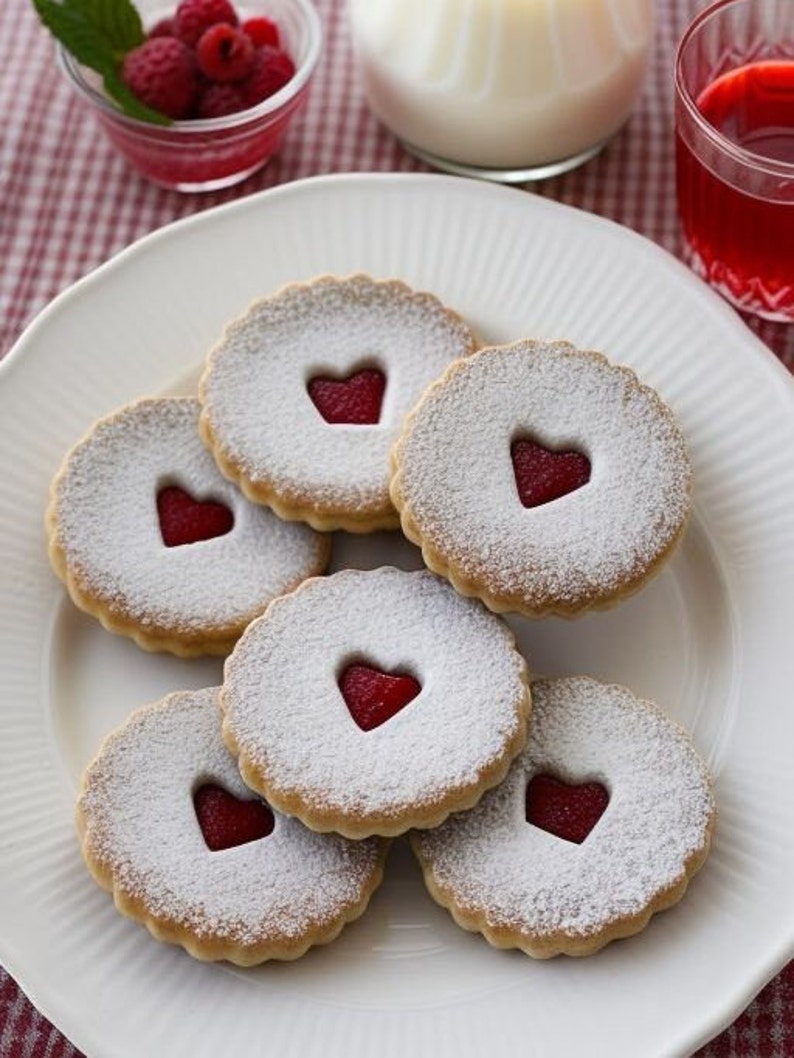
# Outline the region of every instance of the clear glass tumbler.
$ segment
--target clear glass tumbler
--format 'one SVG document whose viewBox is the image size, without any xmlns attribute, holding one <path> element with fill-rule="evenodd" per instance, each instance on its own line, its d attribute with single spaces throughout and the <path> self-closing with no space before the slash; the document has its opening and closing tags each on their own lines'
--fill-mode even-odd
<svg viewBox="0 0 794 1058">
<path fill-rule="evenodd" d="M 680 41 L 675 68 L 677 180 L 678 206 L 685 239 L 685 252 L 692 269 L 740 309 L 776 321 L 794 322 L 794 0 L 720 0 L 699 14 Z"/>
<path fill-rule="evenodd" d="M 348 0 L 353 39 L 365 93 L 373 111 L 401 140 L 407 149 L 441 169 L 508 183 L 550 177 L 587 161 L 620 129 L 630 114 L 643 83 L 652 36 L 654 0 L 431 0 Z"/>
</svg>

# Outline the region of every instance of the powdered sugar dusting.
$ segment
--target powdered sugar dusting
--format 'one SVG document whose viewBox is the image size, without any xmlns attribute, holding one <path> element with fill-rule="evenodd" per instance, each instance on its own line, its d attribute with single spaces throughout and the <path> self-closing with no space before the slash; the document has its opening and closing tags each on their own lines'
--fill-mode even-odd
<svg viewBox="0 0 794 1058">
<path fill-rule="evenodd" d="M 475 343 L 469 328 L 430 294 L 413 292 L 401 282 L 378 281 L 359 275 L 343 279 L 325 277 L 306 284 L 293 284 L 272 297 L 261 299 L 230 327 L 210 357 L 200 388 L 204 412 L 221 449 L 251 483 L 267 482 L 276 492 L 288 495 L 312 494 L 319 506 L 338 504 L 358 510 L 388 503 L 389 452 L 405 416 L 426 386 L 453 360 L 471 352 Z M 379 368 L 387 378 L 380 420 L 376 425 L 328 425 L 307 395 L 307 383 L 317 375 L 344 377 L 364 367 Z"/>
<path fill-rule="evenodd" d="M 83 587 L 110 608 L 147 628 L 187 631 L 239 626 L 261 612 L 271 599 L 322 568 L 326 554 L 326 541 L 306 526 L 285 523 L 268 510 L 252 504 L 222 476 L 198 437 L 199 403 L 193 398 L 156 398 L 137 401 L 96 424 L 90 434 L 71 451 L 54 489 L 55 534 L 69 568 L 77 574 Z M 183 546 L 167 548 L 162 540 L 156 504 L 157 490 L 173 483 L 198 500 L 215 499 L 233 512 L 234 526 L 225 535 Z"/>
<path fill-rule="evenodd" d="M 382 814 L 395 818 L 478 782 L 482 771 L 501 759 L 520 728 L 525 705 L 524 664 L 505 625 L 478 602 L 459 596 L 447 583 L 427 571 L 409 572 L 387 567 L 371 571 L 344 570 L 332 576 L 307 582 L 296 592 L 273 603 L 264 617 L 251 624 L 226 663 L 222 699 L 226 724 L 243 754 L 268 776 L 269 788 L 291 793 L 348 818 Z M 337 682 L 345 666 L 358 659 L 386 671 L 410 673 L 421 683 L 421 693 L 392 718 L 371 731 L 362 731 L 350 715 Z"/>
<path fill-rule="evenodd" d="M 458 905 L 487 914 L 487 923 L 537 937 L 560 932 L 573 936 L 592 936 L 617 919 L 639 915 L 657 895 L 683 878 L 687 860 L 706 845 L 713 809 L 710 779 L 687 734 L 654 706 L 636 699 L 627 689 L 582 677 L 533 682 L 533 717 L 529 742 L 501 786 L 485 795 L 474 809 L 451 818 L 437 830 L 416 836 L 418 851 L 429 862 L 435 882 L 452 892 Z M 600 781 L 611 796 L 604 813 L 582 845 L 566 842 L 525 822 L 526 787 L 533 776 L 548 772 L 567 782 Z"/>
<path fill-rule="evenodd" d="M 220 737 L 216 688 L 192 692 L 179 692 L 137 712 L 105 742 L 98 758 L 89 768 L 79 806 L 87 825 L 87 848 L 92 858 L 111 871 L 115 885 L 126 895 L 143 902 L 149 915 L 191 930 L 198 939 L 212 938 L 248 947 L 269 940 L 289 942 L 340 918 L 370 890 L 380 862 L 380 843 L 375 840 L 356 843 L 336 835 L 319 835 L 274 811 L 275 829 L 266 838 L 214 853 L 206 847 L 191 799 L 196 789 L 208 781 L 219 785 L 238 798 L 251 797 Z"/>
<path fill-rule="evenodd" d="M 485 349 L 459 364 L 426 396 L 398 448 L 403 499 L 424 541 L 464 577 L 484 586 L 487 592 L 541 612 L 556 603 L 567 609 L 613 594 L 641 579 L 678 536 L 690 507 L 691 472 L 684 439 L 670 412 L 653 390 L 639 384 L 634 374 L 593 353 L 583 353 L 567 343 L 525 340 L 510 346 Z M 592 466 L 591 481 L 563 498 L 526 510 L 519 500 L 510 454 L 511 441 L 525 436 L 553 449 L 575 449 L 588 457 Z"/>
</svg>

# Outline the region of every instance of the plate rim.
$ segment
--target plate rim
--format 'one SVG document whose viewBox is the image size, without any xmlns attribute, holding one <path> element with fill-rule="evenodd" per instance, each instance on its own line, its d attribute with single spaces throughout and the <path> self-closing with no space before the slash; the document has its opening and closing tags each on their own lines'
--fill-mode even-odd
<svg viewBox="0 0 794 1058">
<path fill-rule="evenodd" d="M 535 207 L 554 213 L 562 211 L 576 216 L 581 221 L 624 237 L 639 250 L 655 256 L 660 263 L 701 295 L 726 324 L 731 325 L 777 373 L 779 378 L 794 389 L 794 377 L 770 348 L 744 323 L 736 310 L 671 252 L 648 237 L 612 219 L 570 204 L 549 199 L 535 191 L 494 184 L 466 177 L 437 173 L 351 171 L 314 175 L 276 185 L 171 221 L 143 235 L 118 251 L 59 292 L 27 323 L 18 337 L 0 361 L 0 383 L 9 364 L 15 364 L 31 335 L 70 299 L 81 295 L 85 288 L 101 280 L 105 274 L 139 253 L 176 232 L 211 221 L 216 217 L 255 208 L 263 201 L 289 196 L 315 186 L 332 186 L 358 183 L 390 185 L 429 184 L 433 186 L 445 183 L 456 187 L 466 185 L 485 195 L 519 198 L 531 195 Z"/>
</svg>

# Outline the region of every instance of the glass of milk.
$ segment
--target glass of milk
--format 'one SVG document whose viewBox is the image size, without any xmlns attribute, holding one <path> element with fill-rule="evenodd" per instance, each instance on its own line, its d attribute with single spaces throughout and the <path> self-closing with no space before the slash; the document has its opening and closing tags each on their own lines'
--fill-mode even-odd
<svg viewBox="0 0 794 1058">
<path fill-rule="evenodd" d="M 348 0 L 354 44 L 367 98 L 372 110 L 414 154 L 447 171 L 516 183 L 556 175 L 589 160 L 618 131 L 630 114 L 644 78 L 652 32 L 653 0 Z"/>
</svg>

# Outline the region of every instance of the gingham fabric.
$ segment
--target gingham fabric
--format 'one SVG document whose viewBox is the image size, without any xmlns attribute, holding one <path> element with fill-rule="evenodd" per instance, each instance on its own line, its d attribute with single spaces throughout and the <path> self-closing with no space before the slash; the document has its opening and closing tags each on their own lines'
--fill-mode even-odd
<svg viewBox="0 0 794 1058">
<path fill-rule="evenodd" d="M 193 196 L 164 191 L 138 178 L 108 144 L 56 68 L 52 43 L 37 22 L 29 0 L 0 0 L 0 357 L 9 349 L 26 325 L 54 295 L 142 235 L 173 220 L 255 191 L 304 176 L 343 171 L 423 171 L 425 167 L 408 156 L 366 110 L 352 60 L 344 0 L 315 0 L 324 25 L 324 51 L 308 107 L 291 131 L 280 156 L 241 186 L 225 192 Z M 626 129 L 599 157 L 578 171 L 534 187 L 532 191 L 608 217 L 637 230 L 677 254 L 681 248 L 675 213 L 672 141 L 672 65 L 675 42 L 700 4 L 692 0 L 657 0 L 657 28 L 653 60 L 644 95 Z M 792 1058 L 794 1054 L 794 962 L 772 981 L 730 1028 L 698 1052 L 698 1058 Z M 28 1001 L 13 979 L 0 968 L 0 1058 L 76 1058 L 80 1054 Z M 756 333 L 794 371 L 794 327 L 749 321 Z"/>
</svg>

